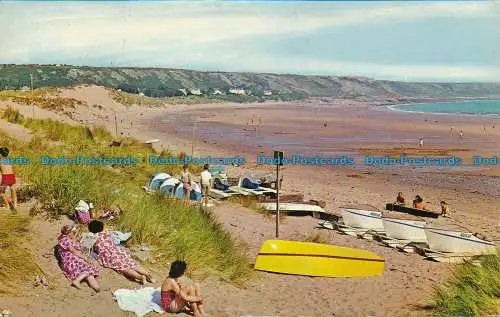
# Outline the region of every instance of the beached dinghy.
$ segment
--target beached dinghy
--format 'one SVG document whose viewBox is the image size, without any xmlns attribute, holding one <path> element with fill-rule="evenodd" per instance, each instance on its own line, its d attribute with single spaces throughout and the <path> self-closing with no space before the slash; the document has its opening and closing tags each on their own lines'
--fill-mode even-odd
<svg viewBox="0 0 500 317">
<path fill-rule="evenodd" d="M 460 253 L 476 254 L 491 253 L 496 252 L 496 246 L 491 242 L 480 239 L 471 233 L 431 227 L 432 226 L 426 226 L 424 230 L 426 235 L 430 250 L 441 252 Z"/>
<path fill-rule="evenodd" d="M 260 250 L 256 260 L 255 269 L 263 271 L 297 275 L 325 277 L 355 277 L 376 276 L 383 275 L 384 269 L 384 259 L 369 251 L 323 244 L 281 240 L 269 240 L 264 242 Z"/>
<path fill-rule="evenodd" d="M 366 210 L 350 208 L 340 208 L 343 221 L 345 225 L 356 228 L 368 229 L 372 229 L 380 231 L 383 231 L 384 229 L 381 212 L 375 211 Z"/>
<path fill-rule="evenodd" d="M 323 208 L 317 205 L 312 204 L 298 203 L 280 203 L 280 212 L 285 212 L 289 211 L 291 212 L 296 211 L 319 212 L 324 212 Z M 270 202 L 268 203 L 257 203 L 257 208 L 269 211 L 271 211 L 275 212 L 276 210 L 276 203 L 274 202 Z"/>
<path fill-rule="evenodd" d="M 424 229 L 426 222 L 424 221 L 413 220 L 400 218 L 393 216 L 388 217 L 384 216 L 382 219 L 383 224 L 386 235 L 390 238 L 412 241 L 413 242 L 427 242 L 426 235 Z"/>
</svg>

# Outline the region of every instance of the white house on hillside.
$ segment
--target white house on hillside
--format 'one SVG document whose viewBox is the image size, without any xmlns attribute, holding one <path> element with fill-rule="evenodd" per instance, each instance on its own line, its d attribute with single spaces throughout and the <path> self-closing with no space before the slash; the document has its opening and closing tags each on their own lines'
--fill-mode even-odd
<svg viewBox="0 0 500 317">
<path fill-rule="evenodd" d="M 245 95 L 246 93 L 244 89 L 233 89 L 235 88 L 231 89 L 228 91 L 232 94 L 237 95 Z"/>
<path fill-rule="evenodd" d="M 190 93 L 193 95 L 200 95 L 202 94 L 200 89 L 196 88 L 192 88 L 194 89 L 190 89 Z"/>
<path fill-rule="evenodd" d="M 272 91 L 270 91 L 266 90 L 265 92 L 264 90 L 264 95 L 267 96 L 271 96 L 272 95 Z"/>
<path fill-rule="evenodd" d="M 213 95 L 222 95 L 222 92 L 218 89 L 213 89 Z"/>
<path fill-rule="evenodd" d="M 183 89 L 178 89 L 178 91 L 182 93 L 184 96 L 188 94 L 187 93 L 186 89 L 182 88 Z"/>
</svg>

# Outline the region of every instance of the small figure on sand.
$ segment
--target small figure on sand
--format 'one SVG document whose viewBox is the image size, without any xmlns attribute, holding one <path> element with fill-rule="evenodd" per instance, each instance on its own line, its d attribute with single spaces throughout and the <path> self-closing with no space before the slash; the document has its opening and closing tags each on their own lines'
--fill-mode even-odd
<svg viewBox="0 0 500 317">
<path fill-rule="evenodd" d="M 174 261 L 171 265 L 168 278 L 166 278 L 161 287 L 161 305 L 164 310 L 169 313 L 180 313 L 187 305 L 188 313 L 192 313 L 196 317 L 201 317 L 206 315 L 203 309 L 203 298 L 202 298 L 199 284 L 195 283 L 184 275 L 187 266 L 184 261 Z"/>
<path fill-rule="evenodd" d="M 185 200 L 189 200 L 190 197 L 191 185 L 192 180 L 191 175 L 188 168 L 188 164 L 184 164 L 183 169 L 183 171 L 181 173 L 181 180 L 183 187 L 184 194 L 183 199 Z"/>
<path fill-rule="evenodd" d="M 324 122 L 323 127 L 327 127 L 327 122 Z"/>
<path fill-rule="evenodd" d="M 148 282 L 155 283 L 150 273 L 139 265 L 132 257 L 129 251 L 125 248 L 118 246 L 114 243 L 110 232 L 105 232 L 103 222 L 96 220 L 92 220 L 88 225 L 88 231 L 97 235 L 97 239 L 94 245 L 94 249 L 98 256 L 100 262 L 103 266 L 114 270 L 122 274 L 128 278 L 144 285 Z"/>
<path fill-rule="evenodd" d="M 459 140 L 463 140 L 463 130 L 460 130 L 459 135 Z"/>
<path fill-rule="evenodd" d="M 449 211 L 448 207 L 448 203 L 446 201 L 442 201 L 440 202 L 441 208 L 441 216 L 446 217 L 448 217 L 448 211 Z"/>
<path fill-rule="evenodd" d="M 405 199 L 402 192 L 399 192 L 396 199 L 396 204 L 400 205 L 404 205 L 406 204 Z"/>
<path fill-rule="evenodd" d="M 0 194 L 2 198 L 5 207 L 9 206 L 11 210 L 15 210 L 17 207 L 16 177 L 14 173 L 13 167 L 11 163 L 8 159 L 9 149 L 3 146 L 0 150 L 0 171 L 1 175 L 0 190 Z M 8 187 L 10 190 L 10 200 L 7 196 L 6 191 Z"/>
<path fill-rule="evenodd" d="M 82 281 L 86 281 L 91 288 L 96 292 L 100 292 L 100 287 L 95 278 L 99 276 L 99 267 L 97 261 L 91 259 L 83 254 L 81 245 L 75 239 L 77 231 L 75 224 L 65 225 L 61 230 L 61 234 L 58 238 L 58 243 L 57 248 L 60 266 L 65 276 L 72 281 L 72 285 L 80 290 Z"/>
<path fill-rule="evenodd" d="M 483 134 L 486 134 L 486 130 L 487 128 L 485 124 L 483 127 Z"/>
<path fill-rule="evenodd" d="M 212 176 L 209 170 L 209 164 L 204 164 L 204 169 L 200 176 L 201 180 L 201 189 L 202 195 L 204 202 L 203 202 L 205 206 L 207 206 L 211 187 L 212 187 Z"/>
<path fill-rule="evenodd" d="M 453 135 L 453 125 L 450 129 L 450 135 Z"/>
<path fill-rule="evenodd" d="M 419 139 L 419 148 L 423 148 L 424 144 L 424 141 L 422 137 Z"/>
<path fill-rule="evenodd" d="M 416 209 L 425 210 L 425 208 L 422 197 L 419 195 L 417 195 L 413 201 L 413 208 Z"/>
</svg>

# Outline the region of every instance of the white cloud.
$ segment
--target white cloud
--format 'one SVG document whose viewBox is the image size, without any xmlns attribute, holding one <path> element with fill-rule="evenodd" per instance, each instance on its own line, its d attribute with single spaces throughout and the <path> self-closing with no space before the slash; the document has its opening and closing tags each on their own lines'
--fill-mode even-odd
<svg viewBox="0 0 500 317">
<path fill-rule="evenodd" d="M 328 28 L 336 28 L 369 23 L 395 23 L 432 17 L 450 17 L 454 18 L 485 17 L 498 13 L 490 2 L 387 3 L 362 3 L 354 4 L 317 2 L 292 4 L 272 3 L 259 4 L 208 2 L 130 3 L 26 3 L 0 2 L 0 63 L 21 63 L 36 62 L 37 58 L 49 59 L 66 58 L 73 56 L 93 58 L 106 57 L 115 64 L 125 61 L 135 60 L 145 66 L 149 64 L 174 67 L 191 63 L 234 66 L 239 64 L 245 70 L 266 71 L 261 66 L 269 67 L 267 71 L 288 71 L 314 72 L 327 69 L 355 73 L 378 72 L 385 76 L 404 75 L 412 66 L 384 66 L 382 70 L 377 65 L 328 61 L 328 68 L 324 63 L 312 60 L 302 64 L 284 57 L 277 63 L 274 58 L 263 56 L 234 60 L 239 54 L 235 51 L 220 52 L 211 50 L 223 41 L 233 41 L 236 48 L 240 39 L 253 38 L 258 46 L 258 39 L 277 37 Z M 459 68 L 452 66 L 442 66 L 442 73 L 452 76 L 488 77 L 492 71 L 474 68 Z M 439 75 L 434 69 L 425 66 L 412 70 L 413 74 L 432 77 Z M 294 65 L 301 65 L 298 70 Z"/>
</svg>

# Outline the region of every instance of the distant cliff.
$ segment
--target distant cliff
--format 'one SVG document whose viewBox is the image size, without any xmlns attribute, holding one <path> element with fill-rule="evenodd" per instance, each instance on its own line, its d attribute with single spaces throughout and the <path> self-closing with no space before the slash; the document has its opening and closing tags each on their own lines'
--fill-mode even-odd
<svg viewBox="0 0 500 317">
<path fill-rule="evenodd" d="M 0 89 L 26 89 L 31 86 L 30 73 L 33 79 L 34 87 L 59 87 L 86 84 L 93 84 L 154 97 L 178 96 L 189 93 L 217 98 L 227 98 L 233 95 L 240 97 L 257 99 L 275 99 L 290 100 L 311 97 L 354 98 L 373 100 L 404 100 L 432 98 L 436 99 L 473 98 L 500 98 L 500 83 L 426 83 L 377 80 L 361 77 L 309 76 L 284 74 L 250 73 L 205 72 L 188 70 L 155 68 L 138 68 L 92 67 L 64 65 L 0 65 Z"/>
</svg>

